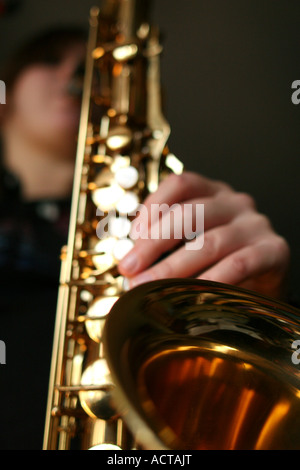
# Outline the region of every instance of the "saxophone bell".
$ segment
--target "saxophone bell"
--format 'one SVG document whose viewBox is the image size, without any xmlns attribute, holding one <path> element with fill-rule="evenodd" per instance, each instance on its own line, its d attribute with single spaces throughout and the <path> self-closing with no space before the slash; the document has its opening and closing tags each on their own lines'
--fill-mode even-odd
<svg viewBox="0 0 300 470">
<path fill-rule="evenodd" d="M 300 369 L 293 357 L 293 344 L 299 337 L 299 311 L 286 304 L 228 285 L 189 279 L 176 279 L 151 282 L 140 286 L 125 294 L 113 307 L 105 327 L 104 336 L 105 353 L 115 385 L 113 396 L 118 408 L 143 449 L 220 450 L 291 450 L 300 449 Z"/>
</svg>

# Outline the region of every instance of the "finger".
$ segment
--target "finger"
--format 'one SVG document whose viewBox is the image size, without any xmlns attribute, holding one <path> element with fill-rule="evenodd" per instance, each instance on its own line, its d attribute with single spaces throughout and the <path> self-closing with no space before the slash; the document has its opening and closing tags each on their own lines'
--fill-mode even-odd
<svg viewBox="0 0 300 470">
<path fill-rule="evenodd" d="M 207 230 L 219 225 L 229 223 L 237 214 L 255 209 L 255 204 L 252 198 L 247 194 L 228 191 L 225 195 L 223 191 L 212 197 L 192 199 L 180 204 L 175 203 L 170 206 L 166 204 L 153 204 L 150 206 L 142 205 L 140 209 L 140 213 L 132 223 L 131 236 L 136 240 L 146 238 L 152 238 L 150 232 L 157 233 L 160 224 L 164 227 L 164 222 L 171 218 L 171 212 L 174 216 L 174 223 L 171 227 L 171 233 L 173 226 L 177 234 L 180 226 L 185 227 L 194 226 L 197 221 L 197 215 L 201 210 L 200 205 L 205 206 L 205 229 Z M 189 217 L 192 213 L 193 218 Z"/>
<path fill-rule="evenodd" d="M 188 277 L 196 275 L 214 265 L 230 254 L 239 250 L 250 243 L 250 239 L 255 239 L 257 226 L 258 224 L 251 221 L 249 216 L 248 225 L 244 221 L 237 227 L 235 223 L 229 224 L 222 227 L 218 227 L 205 233 L 203 245 L 199 245 L 201 249 L 189 249 L 189 243 L 182 246 L 165 258 L 139 274 L 135 276 L 132 282 L 136 285 L 142 282 L 169 277 Z M 143 258 L 140 252 L 139 266 L 143 266 Z M 146 251 L 144 255 L 149 261 L 149 255 Z"/>
<path fill-rule="evenodd" d="M 223 237 L 223 245 L 227 242 L 227 249 L 232 250 L 236 245 L 236 241 L 237 236 L 248 239 L 251 231 L 241 219 L 242 230 L 238 227 L 229 228 L 230 234 L 225 238 L 225 233 L 217 231 L 215 235 L 210 233 L 210 229 L 216 227 L 220 228 L 235 218 L 240 211 L 244 210 L 243 214 L 245 217 L 245 194 L 238 195 L 233 193 L 222 199 L 216 203 L 210 197 L 204 205 L 205 209 L 203 215 L 203 205 L 197 203 L 192 203 L 189 211 L 187 205 L 173 205 L 172 216 L 171 218 L 170 210 L 166 213 L 148 229 L 143 231 L 142 237 L 137 239 L 134 247 L 119 264 L 119 269 L 120 273 L 128 277 L 132 276 L 148 268 L 164 254 L 171 251 L 179 245 L 181 240 L 190 239 L 197 233 L 202 233 L 205 228 L 206 245 L 204 251 L 210 250 L 213 253 L 213 249 L 207 246 L 208 243 L 216 245 L 222 243 L 211 240 Z M 256 233 L 257 225 L 252 223 L 252 232 Z M 208 256 L 202 253 L 201 255 L 204 264 Z M 252 206 L 250 201 L 246 200 L 250 211 Z M 252 218 L 249 215 L 248 224 L 252 222 Z M 198 255 L 193 261 L 198 263 Z M 214 256 L 219 256 L 218 251 Z M 193 250 L 189 245 L 188 249 Z M 163 233 L 164 236 L 158 237 Z"/>
<path fill-rule="evenodd" d="M 184 172 L 183 174 L 179 175 L 172 174 L 159 184 L 157 191 L 147 197 L 143 204 L 145 211 L 141 211 L 140 216 L 139 214 L 140 221 L 144 226 L 143 219 L 143 215 L 149 213 L 152 205 L 161 205 L 162 210 L 168 210 L 168 207 L 179 202 L 182 203 L 188 200 L 198 198 L 211 197 L 220 191 L 229 191 L 229 186 L 224 183 L 208 179 L 204 176 L 189 172 Z"/>
<path fill-rule="evenodd" d="M 222 182 L 210 179 L 202 175 L 195 173 L 186 171 L 180 175 L 170 174 L 165 180 L 161 182 L 156 192 L 150 195 L 146 199 L 146 203 L 161 203 L 165 202 L 169 205 L 177 201 L 183 201 L 197 197 L 212 196 L 222 189 L 229 189 L 229 186 Z"/>
<path fill-rule="evenodd" d="M 131 237 L 137 238 L 134 248 L 130 252 L 125 258 L 120 261 L 119 266 L 120 273 L 126 276 L 131 276 L 146 269 L 159 259 L 162 255 L 173 250 L 181 244 L 184 239 L 193 239 L 197 233 L 203 233 L 204 229 L 204 216 L 203 205 L 193 204 L 189 204 L 189 206 L 177 204 L 172 206 L 168 212 L 163 214 L 162 218 L 153 223 L 150 228 L 141 232 L 135 232 L 139 224 L 131 231 Z"/>
<path fill-rule="evenodd" d="M 270 239 L 264 240 L 253 245 L 247 246 L 230 254 L 212 267 L 198 276 L 198 279 L 210 280 L 227 284 L 236 285 L 242 285 L 254 278 L 264 275 L 277 272 L 280 278 L 283 273 L 287 268 L 288 262 L 288 247 L 285 241 L 280 236 L 275 236 Z M 272 276 L 272 282 L 274 282 L 274 276 Z M 270 290 L 274 288 L 274 286 L 270 286 Z"/>
</svg>

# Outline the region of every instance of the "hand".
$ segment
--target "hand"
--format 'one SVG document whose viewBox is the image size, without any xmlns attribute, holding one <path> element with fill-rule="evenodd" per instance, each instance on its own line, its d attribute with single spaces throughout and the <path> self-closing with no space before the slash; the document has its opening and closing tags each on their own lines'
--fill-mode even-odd
<svg viewBox="0 0 300 470">
<path fill-rule="evenodd" d="M 253 198 L 246 194 L 235 192 L 231 187 L 222 182 L 211 180 L 195 173 L 184 172 L 181 176 L 171 175 L 159 185 L 158 190 L 147 198 L 141 211 L 133 223 L 133 232 L 141 232 L 141 226 L 147 236 L 136 240 L 134 248 L 120 261 L 119 268 L 120 273 L 128 278 L 130 288 L 148 281 L 166 278 L 179 278 L 190 277 L 220 282 L 247 288 L 260 293 L 278 298 L 282 297 L 290 258 L 288 243 L 281 237 L 275 233 L 267 217 L 257 212 Z M 191 203 L 195 209 L 197 204 L 204 204 L 204 239 L 203 248 L 196 250 L 188 250 L 181 240 L 170 238 L 151 239 L 151 229 L 156 228 L 164 220 L 171 220 L 168 211 L 173 204 L 177 204 L 177 214 L 171 227 L 171 233 L 175 233 L 184 216 L 184 206 Z M 164 204 L 165 212 L 161 217 L 157 216 L 150 221 L 148 215 L 153 204 Z M 194 211 L 192 221 L 195 226 L 196 211 Z"/>
</svg>

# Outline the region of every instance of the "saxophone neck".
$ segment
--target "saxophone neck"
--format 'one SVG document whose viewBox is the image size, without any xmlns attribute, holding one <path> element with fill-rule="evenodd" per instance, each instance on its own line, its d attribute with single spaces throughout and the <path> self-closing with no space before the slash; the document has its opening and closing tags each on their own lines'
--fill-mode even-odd
<svg viewBox="0 0 300 470">
<path fill-rule="evenodd" d="M 101 10 L 101 15 L 104 20 L 106 30 L 109 23 L 111 25 L 110 32 L 115 38 L 117 33 L 118 40 L 122 43 L 132 40 L 133 37 L 139 36 L 140 32 L 144 30 L 149 21 L 150 5 L 150 0 L 103 0 Z"/>
</svg>

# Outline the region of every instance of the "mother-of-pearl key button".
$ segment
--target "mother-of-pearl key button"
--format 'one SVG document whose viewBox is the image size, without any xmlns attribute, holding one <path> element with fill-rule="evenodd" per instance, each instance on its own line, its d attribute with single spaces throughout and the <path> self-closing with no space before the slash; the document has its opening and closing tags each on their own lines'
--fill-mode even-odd
<svg viewBox="0 0 300 470">
<path fill-rule="evenodd" d="M 128 236 L 130 232 L 131 228 L 131 223 L 129 219 L 125 217 L 110 217 L 109 219 L 108 226 L 109 234 L 114 237 L 120 238 L 124 238 Z"/>
<path fill-rule="evenodd" d="M 108 187 L 98 188 L 92 192 L 92 200 L 99 210 L 106 212 L 115 208 L 115 206 L 119 200 L 125 194 L 124 190 L 119 185 L 115 184 Z"/>
<path fill-rule="evenodd" d="M 117 261 L 119 261 L 124 258 L 127 253 L 133 248 L 134 244 L 132 240 L 128 239 L 124 239 L 122 240 L 118 240 L 115 245 L 113 249 L 113 255 Z"/>
<path fill-rule="evenodd" d="M 129 167 L 119 168 L 117 171 L 115 175 L 115 179 L 118 184 L 123 188 L 125 189 L 129 189 L 136 185 L 138 181 L 139 177 L 139 176 L 138 172 L 136 168 L 132 166 L 127 166 Z"/>
<path fill-rule="evenodd" d="M 139 208 L 140 204 L 138 196 L 133 192 L 125 192 L 125 193 L 119 200 L 116 205 L 116 208 L 119 213 L 124 215 L 128 214 L 129 215 L 136 215 L 136 213 Z"/>
</svg>

